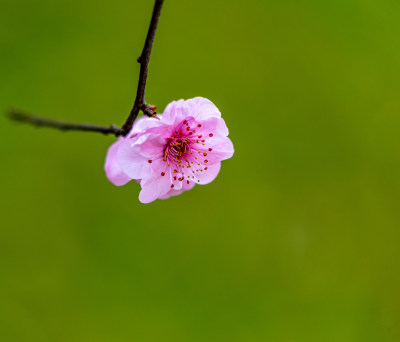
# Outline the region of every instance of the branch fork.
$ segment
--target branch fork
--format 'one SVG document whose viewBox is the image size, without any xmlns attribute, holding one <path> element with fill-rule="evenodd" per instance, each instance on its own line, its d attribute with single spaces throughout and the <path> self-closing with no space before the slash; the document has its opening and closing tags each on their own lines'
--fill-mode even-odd
<svg viewBox="0 0 400 342">
<path fill-rule="evenodd" d="M 31 124 L 40 127 L 49 127 L 59 129 L 64 131 L 71 130 L 97 132 L 105 134 L 112 134 L 116 136 L 126 136 L 131 129 L 140 111 L 150 117 L 156 117 L 156 106 L 146 104 L 145 99 L 145 93 L 148 70 L 148 66 L 155 35 L 163 3 L 164 0 L 156 0 L 153 11 L 149 28 L 143 49 L 141 55 L 137 58 L 137 62 L 140 63 L 140 67 L 139 78 L 136 96 L 132 109 L 124 124 L 120 128 L 115 125 L 103 126 L 80 123 L 72 123 L 49 119 L 33 115 L 14 109 L 8 110 L 8 115 L 10 119 Z"/>
</svg>

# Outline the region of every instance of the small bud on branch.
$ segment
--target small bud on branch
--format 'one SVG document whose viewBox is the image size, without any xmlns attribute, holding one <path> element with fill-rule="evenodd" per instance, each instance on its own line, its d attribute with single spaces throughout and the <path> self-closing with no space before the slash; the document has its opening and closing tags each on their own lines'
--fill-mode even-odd
<svg viewBox="0 0 400 342">
<path fill-rule="evenodd" d="M 148 66 L 155 35 L 163 3 L 164 0 L 156 0 L 155 3 L 148 32 L 142 52 L 137 61 L 140 65 L 140 71 L 136 97 L 130 114 L 121 128 L 114 125 L 108 126 L 102 126 L 80 123 L 70 123 L 36 116 L 14 109 L 9 110 L 7 114 L 10 119 L 16 121 L 28 123 L 40 127 L 50 127 L 66 131 L 71 130 L 97 132 L 105 134 L 112 134 L 116 136 L 125 136 L 132 128 L 133 124 L 141 110 L 146 115 L 150 117 L 155 117 L 157 113 L 155 111 L 156 107 L 151 105 L 147 105 L 145 101 L 145 92 L 148 70 Z"/>
</svg>

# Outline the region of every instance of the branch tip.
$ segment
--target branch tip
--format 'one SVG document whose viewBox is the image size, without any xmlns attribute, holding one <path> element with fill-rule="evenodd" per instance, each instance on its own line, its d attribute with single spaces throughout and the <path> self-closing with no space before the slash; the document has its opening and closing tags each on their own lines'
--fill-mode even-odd
<svg viewBox="0 0 400 342">
<path fill-rule="evenodd" d="M 40 127 L 50 127 L 65 131 L 72 130 L 98 132 L 105 134 L 113 134 L 116 136 L 126 136 L 132 128 L 134 122 L 140 110 L 146 115 L 150 117 L 157 117 L 155 110 L 157 107 L 145 104 L 145 92 L 149 60 L 163 2 L 163 0 L 155 0 L 153 11 L 148 32 L 142 52 L 136 61 L 140 64 L 140 69 L 137 93 L 133 107 L 128 117 L 122 127 L 120 128 L 115 125 L 103 126 L 81 123 L 72 123 L 55 120 L 32 115 L 12 108 L 6 111 L 6 116 L 15 121 L 23 122 Z"/>
</svg>

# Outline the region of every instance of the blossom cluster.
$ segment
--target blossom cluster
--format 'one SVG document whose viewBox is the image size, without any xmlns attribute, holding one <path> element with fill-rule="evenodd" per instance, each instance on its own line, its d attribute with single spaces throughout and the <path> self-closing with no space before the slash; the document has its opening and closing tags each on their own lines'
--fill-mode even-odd
<svg viewBox="0 0 400 342">
<path fill-rule="evenodd" d="M 164 113 L 154 118 L 144 117 L 136 121 L 131 131 L 127 136 L 119 138 L 115 143 L 111 145 L 106 156 L 105 169 L 107 177 L 114 185 L 121 186 L 132 180 L 139 182 L 141 186 L 139 200 L 143 203 L 149 203 L 157 199 L 165 199 L 182 193 L 193 188 L 195 184 L 207 184 L 215 179 L 221 169 L 221 161 L 232 157 L 234 151 L 232 143 L 228 136 L 228 130 L 219 110 L 211 101 L 201 97 L 197 97 L 192 99 L 175 101 L 169 104 L 165 109 Z"/>
</svg>

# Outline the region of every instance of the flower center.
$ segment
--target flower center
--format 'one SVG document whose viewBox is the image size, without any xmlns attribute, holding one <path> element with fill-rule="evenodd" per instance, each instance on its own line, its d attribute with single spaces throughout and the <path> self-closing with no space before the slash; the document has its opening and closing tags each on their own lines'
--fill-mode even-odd
<svg viewBox="0 0 400 342">
<path fill-rule="evenodd" d="M 187 155 L 190 150 L 190 141 L 186 136 L 182 136 L 182 133 L 178 133 L 169 139 L 169 140 L 166 146 L 165 151 L 165 158 L 171 159 L 175 161 L 179 161 L 180 160 Z"/>
</svg>

